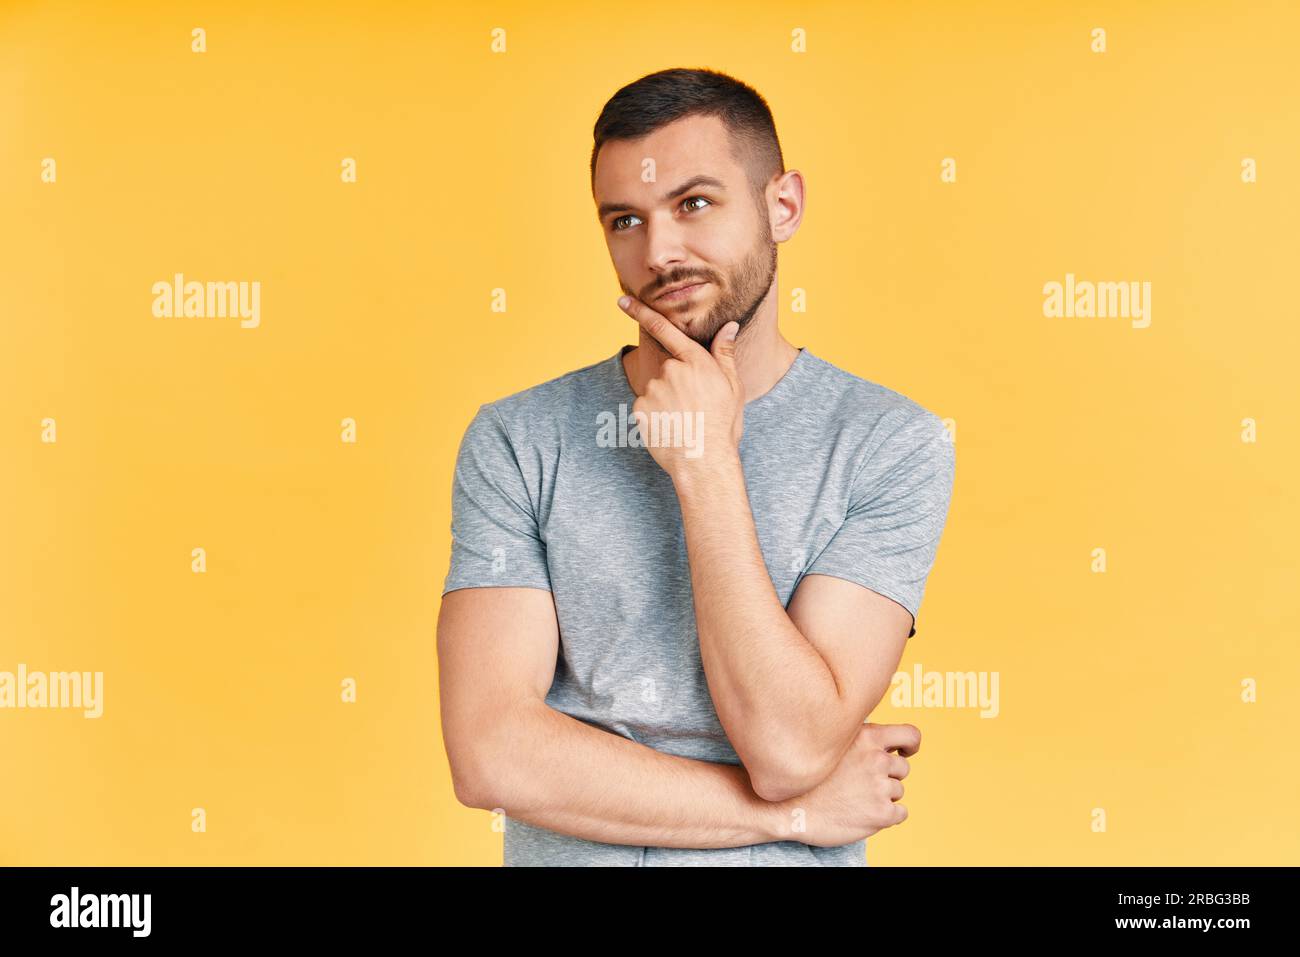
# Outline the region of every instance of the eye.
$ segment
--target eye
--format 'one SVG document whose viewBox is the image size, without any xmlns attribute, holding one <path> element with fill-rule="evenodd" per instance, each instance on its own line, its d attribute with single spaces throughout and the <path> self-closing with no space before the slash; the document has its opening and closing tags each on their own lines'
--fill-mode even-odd
<svg viewBox="0 0 1300 957">
<path fill-rule="evenodd" d="M 637 217 L 632 213 L 617 217 L 611 221 L 611 225 L 612 231 L 616 232 L 625 231 L 625 229 L 631 227 L 620 227 L 619 223 L 626 219 L 636 219 Z M 683 201 L 682 207 L 699 199 L 711 207 L 712 202 L 705 197 L 697 195 L 688 198 Z"/>
</svg>

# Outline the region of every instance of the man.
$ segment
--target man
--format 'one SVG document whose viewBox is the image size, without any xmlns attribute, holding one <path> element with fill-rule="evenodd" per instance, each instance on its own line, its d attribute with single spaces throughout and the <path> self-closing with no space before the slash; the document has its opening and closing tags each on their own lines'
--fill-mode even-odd
<svg viewBox="0 0 1300 957">
<path fill-rule="evenodd" d="M 590 172 L 599 221 L 640 341 L 601 361 L 479 408 L 461 443 L 453 482 L 452 553 L 438 624 L 442 725 L 456 792 L 461 803 L 505 814 L 505 865 L 865 865 L 865 837 L 905 819 L 902 782 L 921 738 L 915 726 L 863 724 L 890 684 L 913 626 L 947 513 L 954 472 L 954 450 L 940 419 L 908 398 L 851 374 L 787 341 L 779 331 L 775 244 L 794 236 L 805 204 L 802 176 L 785 168 L 769 107 L 751 87 L 714 71 L 673 69 L 646 76 L 616 92 L 597 120 Z"/>
</svg>

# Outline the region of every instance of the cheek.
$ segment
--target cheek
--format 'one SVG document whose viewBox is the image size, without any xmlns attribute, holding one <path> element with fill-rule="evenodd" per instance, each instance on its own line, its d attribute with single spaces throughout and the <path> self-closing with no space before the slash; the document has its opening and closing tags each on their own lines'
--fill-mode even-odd
<svg viewBox="0 0 1300 957">
<path fill-rule="evenodd" d="M 623 250 L 611 249 L 611 261 L 619 281 L 623 287 L 635 290 L 642 287 L 638 284 L 644 281 L 639 278 L 639 270 L 635 258 Z"/>
<path fill-rule="evenodd" d="M 725 286 L 744 259 L 743 253 L 721 237 L 717 241 L 696 246 L 694 250 L 701 269 L 715 277 L 718 283 Z"/>
</svg>

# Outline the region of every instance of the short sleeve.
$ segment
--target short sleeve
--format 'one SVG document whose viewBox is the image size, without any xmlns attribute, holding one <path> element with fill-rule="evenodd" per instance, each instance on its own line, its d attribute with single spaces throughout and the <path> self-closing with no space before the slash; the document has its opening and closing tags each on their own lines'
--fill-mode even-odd
<svg viewBox="0 0 1300 957">
<path fill-rule="evenodd" d="M 442 594 L 461 588 L 488 586 L 524 586 L 551 590 L 545 545 L 540 536 L 536 512 L 515 449 L 500 415 L 490 402 L 481 406 L 463 436 L 458 452 L 452 486 L 451 559 Z"/>
<path fill-rule="evenodd" d="M 916 634 L 916 617 L 947 517 L 954 480 L 955 450 L 941 419 L 924 409 L 891 432 L 859 470 L 852 486 L 846 518 L 839 529 L 805 574 L 823 574 L 855 582 L 899 603 L 913 615 L 909 638 Z"/>
</svg>

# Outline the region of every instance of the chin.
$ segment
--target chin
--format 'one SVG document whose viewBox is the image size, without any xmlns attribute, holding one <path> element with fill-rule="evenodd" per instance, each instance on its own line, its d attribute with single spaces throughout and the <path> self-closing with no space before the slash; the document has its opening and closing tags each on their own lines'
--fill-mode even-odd
<svg viewBox="0 0 1300 957">
<path fill-rule="evenodd" d="M 711 348 L 713 342 L 721 328 L 721 324 L 716 328 L 711 329 L 706 336 L 701 336 L 697 334 L 694 338 L 707 348 Z"/>
</svg>

